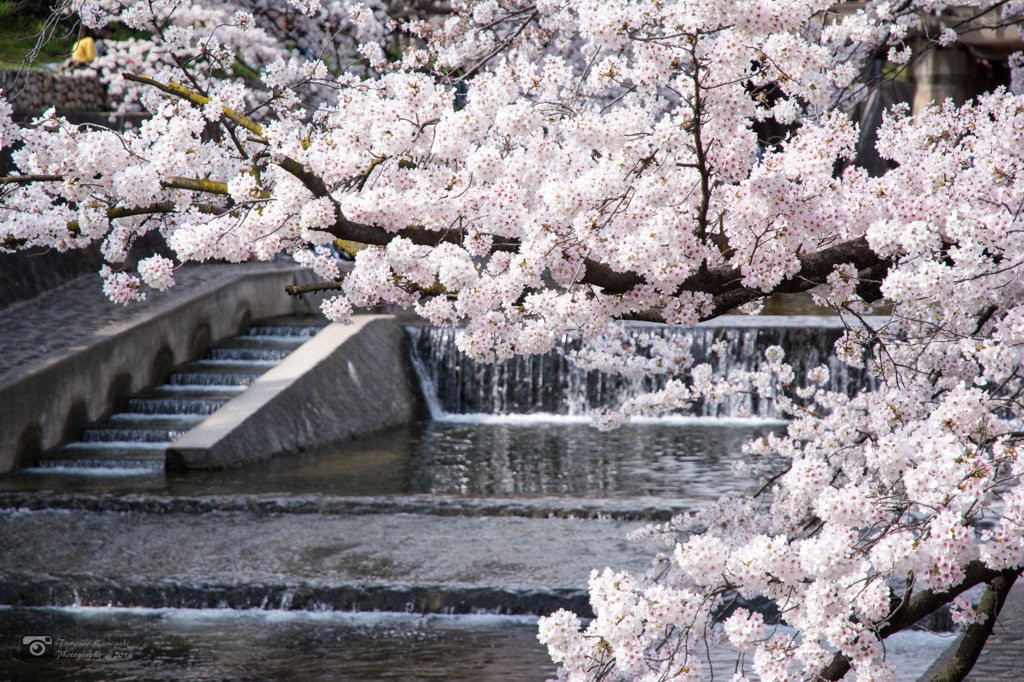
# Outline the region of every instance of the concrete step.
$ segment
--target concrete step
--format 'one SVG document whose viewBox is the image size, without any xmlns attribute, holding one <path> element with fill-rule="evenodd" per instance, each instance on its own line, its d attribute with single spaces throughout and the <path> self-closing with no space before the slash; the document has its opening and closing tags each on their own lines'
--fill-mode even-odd
<svg viewBox="0 0 1024 682">
<path fill-rule="evenodd" d="M 223 342 L 213 345 L 213 349 L 226 347 L 235 348 L 272 348 L 293 350 L 307 341 L 311 336 L 292 334 L 279 336 L 267 334 L 253 334 L 247 333 L 228 339 Z M 319 331 L 320 327 L 302 327 L 314 332 Z"/>
<path fill-rule="evenodd" d="M 701 504 L 694 500 L 688 505 L 673 505 L 646 498 L 628 498 L 605 500 L 548 497 L 536 498 L 478 498 L 437 495 L 346 496 L 290 493 L 270 494 L 234 493 L 175 495 L 156 492 L 37 492 L 17 490 L 12 492 L 0 492 L 0 510 L 67 510 L 165 514 L 177 513 L 242 512 L 257 515 L 329 515 L 410 514 L 445 517 L 512 517 L 542 519 L 583 519 L 636 522 L 664 522 L 676 515 L 696 511 Z"/>
<path fill-rule="evenodd" d="M 92 443 L 127 442 L 156 443 L 160 442 L 168 444 L 186 433 L 191 426 L 178 423 L 173 427 L 159 427 L 139 426 L 128 424 L 121 426 L 116 426 L 106 421 L 102 427 L 98 425 L 84 430 L 78 443 Z"/>
<path fill-rule="evenodd" d="M 132 461 L 142 468 L 152 468 L 154 461 L 165 456 L 166 447 L 197 426 L 238 395 L 253 381 L 308 341 L 324 324 L 309 324 L 307 318 L 283 317 L 257 323 L 249 328 L 252 333 L 229 338 L 210 349 L 205 359 L 188 362 L 172 370 L 167 384 L 143 391 L 123 401 L 123 410 L 84 428 L 78 441 L 42 454 L 39 468 L 85 468 L 92 469 L 113 468 L 124 469 Z"/>
<path fill-rule="evenodd" d="M 257 321 L 247 330 L 246 335 L 253 336 L 272 336 L 277 337 L 290 336 L 310 338 L 320 331 L 328 323 L 324 317 L 313 315 L 315 316 L 291 316 Z"/>
<path fill-rule="evenodd" d="M 161 395 L 154 392 L 142 395 L 138 395 L 125 401 L 124 412 L 118 413 L 117 418 L 125 419 L 131 416 L 135 417 L 150 416 L 176 416 L 182 418 L 186 416 L 199 416 L 204 417 L 216 411 L 239 392 L 210 392 L 206 395 L 183 391 L 184 395 L 176 395 L 172 392 L 166 392 Z"/>
<path fill-rule="evenodd" d="M 50 469 L 55 471 L 62 470 L 95 470 L 98 474 L 105 470 L 113 471 L 117 470 L 134 469 L 141 471 L 163 472 L 167 442 L 122 442 L 112 441 L 100 443 L 72 443 L 44 454 L 38 461 L 35 471 Z"/>
<path fill-rule="evenodd" d="M 19 576 L 0 591 L 0 604 L 31 597 L 36 606 L 46 599 L 63 604 L 63 589 L 50 590 L 47 585 L 76 586 L 81 599 L 83 586 L 94 585 L 96 601 L 114 593 L 124 606 L 152 606 L 149 588 L 159 586 L 164 604 L 184 586 L 198 590 L 201 598 L 237 592 L 244 604 L 276 593 L 276 586 L 297 586 L 311 591 L 310 608 L 350 608 L 352 599 L 362 608 L 396 609 L 391 600 L 400 599 L 399 611 L 414 593 L 428 601 L 418 609 L 434 611 L 455 606 L 455 600 L 467 609 L 501 607 L 504 612 L 536 612 L 522 602 L 498 603 L 512 595 L 546 594 L 543 610 L 580 605 L 592 567 L 603 568 L 609 557 L 614 557 L 616 568 L 642 572 L 650 564 L 651 548 L 626 542 L 626 535 L 642 523 L 601 519 L 439 516 L 418 514 L 256 514 L 247 512 L 163 513 L 117 513 L 51 509 L 35 511 L 9 509 L 1 512 L 4 545 L 20 549 L 0 555 L 0 576 Z M 380 601 L 346 596 L 348 587 L 378 594 Z"/>
</svg>

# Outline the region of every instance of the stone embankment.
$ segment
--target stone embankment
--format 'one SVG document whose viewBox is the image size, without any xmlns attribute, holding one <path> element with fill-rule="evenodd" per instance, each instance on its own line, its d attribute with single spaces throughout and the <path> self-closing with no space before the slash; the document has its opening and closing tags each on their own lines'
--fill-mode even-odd
<svg viewBox="0 0 1024 682">
<path fill-rule="evenodd" d="M 59 111 L 107 111 L 109 107 L 106 89 L 96 74 L 91 70 L 69 71 L 60 74 L 44 70 L 28 69 L 0 69 L 0 87 L 18 112 L 43 111 L 53 106 Z"/>
</svg>

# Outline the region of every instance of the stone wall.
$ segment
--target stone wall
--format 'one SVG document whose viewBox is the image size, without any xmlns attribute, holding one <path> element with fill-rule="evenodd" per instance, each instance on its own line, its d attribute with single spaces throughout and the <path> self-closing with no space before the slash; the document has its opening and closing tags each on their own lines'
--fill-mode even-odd
<svg viewBox="0 0 1024 682">
<path fill-rule="evenodd" d="M 0 69 L 0 87 L 17 112 L 43 111 L 53 106 L 59 111 L 107 111 L 109 107 L 106 90 L 99 78 L 94 72 L 88 70 L 70 71 L 60 74 L 44 70 L 30 70 Z"/>
<path fill-rule="evenodd" d="M 61 285 L 79 276 L 92 272 L 98 272 L 102 263 L 102 257 L 97 243 L 86 249 L 63 252 L 38 247 L 15 253 L 0 253 L 0 310 L 4 310 L 19 302 L 27 300 Z"/>
</svg>

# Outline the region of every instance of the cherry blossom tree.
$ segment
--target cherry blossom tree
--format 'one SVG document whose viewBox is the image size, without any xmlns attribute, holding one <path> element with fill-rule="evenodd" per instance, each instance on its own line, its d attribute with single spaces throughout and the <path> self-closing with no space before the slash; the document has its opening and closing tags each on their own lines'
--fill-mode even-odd
<svg viewBox="0 0 1024 682">
<path fill-rule="evenodd" d="M 110 86 L 134 91 L 150 116 L 136 132 L 73 126 L 52 110 L 23 127 L 10 122 L 11 107 L 0 99 L 0 148 L 12 149 L 16 172 L 0 180 L 0 244 L 5 250 L 102 244 L 104 289 L 119 304 L 173 285 L 174 268 L 189 261 L 268 259 L 283 251 L 312 266 L 336 294 L 322 305 L 328 318 L 346 322 L 355 307 L 397 302 L 439 325 L 459 326 L 459 347 L 482 361 L 549 351 L 568 332 L 588 343 L 577 361 L 614 372 L 666 374 L 665 388 L 599 417 L 607 427 L 633 413 L 660 414 L 699 398 L 743 391 L 762 393 L 792 418 L 785 433 L 748 444 L 751 456 L 782 463 L 754 494 L 727 496 L 704 511 L 643 532 L 668 548 L 647 576 L 595 571 L 590 582 L 595 617 L 587 624 L 564 610 L 542 620 L 540 633 L 565 679 L 697 680 L 707 675 L 704 642 L 709 640 L 737 651 L 734 679 L 891 680 L 884 640 L 946 604 L 966 630 L 957 654 L 938 679 L 961 680 L 975 661 L 1024 562 L 1024 432 L 1021 428 L 1024 354 L 1024 99 L 1012 84 L 964 103 L 940 102 L 912 116 L 905 106 L 885 112 L 876 147 L 890 169 L 875 176 L 853 162 L 861 131 L 849 112 L 877 86 L 880 60 L 898 77 L 915 60 L 980 26 L 1013 26 L 1020 2 L 977 2 L 966 9 L 940 0 L 840 4 L 816 0 L 455 0 L 450 13 L 394 19 L 361 4 L 323 15 L 328 0 L 288 0 L 307 22 L 341 22 L 359 63 L 344 64 L 324 31 L 302 46 L 256 18 L 265 4 L 159 0 L 75 0 L 70 7 L 92 28 L 116 21 L 150 33 L 139 60 L 119 60 Z M 620 321 L 640 319 L 684 327 L 730 311 L 755 312 L 771 293 L 808 291 L 843 314 L 849 328 L 835 349 L 844 362 L 868 368 L 879 388 L 853 396 L 826 391 L 827 367 L 798 378 L 778 347 L 769 350 L 762 370 L 717 378 L 709 365 L 695 365 L 682 343 L 625 339 Z M 159 231 L 176 260 L 154 254 L 129 273 L 121 265 L 136 237 Z M 355 247 L 355 267 L 343 279 L 326 246 L 338 238 Z M 774 602 L 785 628 L 735 604 L 736 597 Z M 259 83 L 229 76 L 237 59 L 263 65 Z M 863 314 L 879 300 L 892 307 L 884 325 Z M 976 607 L 964 593 L 978 585 L 984 593 Z M 948 17 L 937 32 L 924 18 Z"/>
</svg>

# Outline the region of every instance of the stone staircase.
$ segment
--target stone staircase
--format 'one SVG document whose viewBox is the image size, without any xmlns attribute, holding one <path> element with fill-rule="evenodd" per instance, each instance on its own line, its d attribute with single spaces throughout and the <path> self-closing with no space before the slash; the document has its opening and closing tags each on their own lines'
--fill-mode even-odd
<svg viewBox="0 0 1024 682">
<path fill-rule="evenodd" d="M 244 334 L 222 340 L 208 350 L 204 358 L 175 367 L 164 384 L 144 390 L 125 400 L 122 409 L 86 427 L 78 440 L 51 450 L 40 458 L 37 467 L 62 470 L 87 468 L 155 470 L 163 468 L 167 447 L 245 390 L 254 380 L 279 363 L 323 328 L 325 321 L 306 317 L 285 317 L 253 323 Z"/>
</svg>

